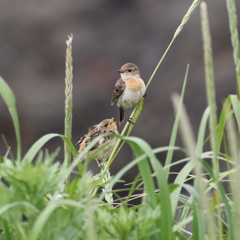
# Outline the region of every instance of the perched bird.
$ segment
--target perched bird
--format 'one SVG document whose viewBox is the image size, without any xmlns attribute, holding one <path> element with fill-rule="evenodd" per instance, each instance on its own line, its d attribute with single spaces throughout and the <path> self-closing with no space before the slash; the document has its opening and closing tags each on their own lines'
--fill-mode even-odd
<svg viewBox="0 0 240 240">
<path fill-rule="evenodd" d="M 116 123 L 113 118 L 111 119 L 106 119 L 102 121 L 98 124 L 93 126 L 92 130 L 88 131 L 90 132 L 81 137 L 79 141 L 78 142 L 80 145 L 78 152 L 79 153 L 80 153 L 84 150 L 88 143 L 90 143 L 92 139 L 106 133 L 114 133 L 118 134 Z M 108 144 L 96 154 L 95 159 L 96 159 L 101 162 L 103 160 L 109 157 L 116 143 L 117 139 L 117 137 L 113 136 L 103 136 L 90 150 L 88 154 L 83 158 L 85 159 L 90 155 L 98 148 L 102 146 L 104 143 L 109 142 L 109 144 Z"/>
<path fill-rule="evenodd" d="M 145 95 L 146 88 L 145 85 L 144 81 L 141 79 L 139 70 L 137 66 L 135 64 L 131 63 L 125 63 L 118 72 L 120 73 L 121 77 L 115 84 L 115 88 L 113 92 L 111 101 L 111 105 L 114 105 L 114 102 L 117 101 L 117 106 L 119 107 L 120 113 L 120 125 L 124 120 L 124 109 L 132 107 L 138 103 Z"/>
</svg>

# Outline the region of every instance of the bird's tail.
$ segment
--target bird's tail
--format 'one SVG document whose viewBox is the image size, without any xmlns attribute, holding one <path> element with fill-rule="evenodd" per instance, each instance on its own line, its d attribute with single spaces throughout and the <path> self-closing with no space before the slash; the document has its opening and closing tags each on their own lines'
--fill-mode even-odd
<svg viewBox="0 0 240 240">
<path fill-rule="evenodd" d="M 120 120 L 119 124 L 120 124 L 124 121 L 125 111 L 124 113 L 124 108 L 121 107 L 119 108 L 120 112 Z"/>
</svg>

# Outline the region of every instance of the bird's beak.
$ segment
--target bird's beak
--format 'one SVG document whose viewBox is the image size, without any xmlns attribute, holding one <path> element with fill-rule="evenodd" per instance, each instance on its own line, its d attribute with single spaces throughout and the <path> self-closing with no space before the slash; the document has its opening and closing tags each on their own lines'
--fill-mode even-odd
<svg viewBox="0 0 240 240">
<path fill-rule="evenodd" d="M 120 73 L 123 73 L 124 71 L 121 69 L 116 72 Z"/>
<path fill-rule="evenodd" d="M 114 120 L 114 118 L 112 118 L 109 123 L 108 126 L 115 125 L 116 123 Z"/>
</svg>

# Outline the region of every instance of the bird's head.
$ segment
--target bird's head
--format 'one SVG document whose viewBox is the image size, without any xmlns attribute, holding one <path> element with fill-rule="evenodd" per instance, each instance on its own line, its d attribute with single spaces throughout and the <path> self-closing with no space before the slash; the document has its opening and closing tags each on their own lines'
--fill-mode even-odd
<svg viewBox="0 0 240 240">
<path fill-rule="evenodd" d="M 140 77 L 140 73 L 138 68 L 135 64 L 131 63 L 127 63 L 123 65 L 120 70 L 117 71 L 120 73 L 121 77 L 123 80 L 123 81 L 127 81 L 129 79 L 134 77 L 138 77 L 138 78 Z"/>
</svg>

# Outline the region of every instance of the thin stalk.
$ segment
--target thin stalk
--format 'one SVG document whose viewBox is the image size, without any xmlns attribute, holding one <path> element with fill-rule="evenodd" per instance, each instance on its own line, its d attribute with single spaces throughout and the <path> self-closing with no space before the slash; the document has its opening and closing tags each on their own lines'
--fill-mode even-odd
<svg viewBox="0 0 240 240">
<path fill-rule="evenodd" d="M 165 57 L 169 51 L 172 45 L 182 30 L 184 26 L 187 22 L 199 4 L 201 0 L 194 0 L 187 12 L 183 18 L 180 24 L 176 30 L 171 41 L 168 46 L 163 55 L 159 61 L 146 85 L 146 88 L 148 88 L 152 81 L 156 73 L 159 68 Z M 105 170 L 110 167 L 124 143 L 124 141 L 121 145 L 121 139 L 119 139 L 110 157 L 109 158 L 108 163 L 105 168 Z M 134 121 L 135 124 L 142 110 L 142 104 L 145 103 L 143 99 L 135 108 L 132 112 L 130 118 L 136 115 L 137 115 L 136 121 Z M 135 125 L 131 127 L 129 122 L 127 122 L 121 134 L 123 137 L 126 132 L 128 128 L 129 130 L 126 136 L 129 136 Z"/>
<path fill-rule="evenodd" d="M 205 79 L 206 85 L 208 106 L 210 107 L 210 135 L 211 135 L 210 139 L 211 147 L 213 151 L 213 156 L 212 161 L 214 172 L 214 176 L 216 180 L 217 181 L 218 181 L 219 169 L 219 162 L 217 156 L 218 156 L 217 137 L 217 108 L 216 104 L 214 76 L 213 65 L 212 47 L 211 40 L 210 30 L 207 13 L 207 6 L 205 2 L 202 2 L 200 9 L 201 15 L 202 34 L 203 42 L 204 59 L 205 71 Z"/>
<path fill-rule="evenodd" d="M 239 149 L 240 149 L 239 141 L 233 116 L 232 114 L 227 120 L 226 129 L 228 143 L 230 155 L 234 164 L 234 169 L 235 170 L 230 173 L 230 186 L 232 191 L 233 205 L 234 213 L 233 217 L 234 229 L 233 228 L 234 239 L 238 239 L 240 235 L 240 227 L 239 229 L 240 223 L 240 190 L 239 186 L 240 178 L 240 153 Z M 226 110 L 226 114 L 229 114 L 231 110 L 229 106 L 228 110 Z"/>
<path fill-rule="evenodd" d="M 185 75 L 182 89 L 181 94 L 180 100 L 177 113 L 176 112 L 176 116 L 173 127 L 169 144 L 169 147 L 171 147 L 175 146 L 176 139 L 178 130 L 179 122 L 179 115 L 181 111 L 181 107 L 183 102 L 183 100 L 185 93 L 186 86 L 189 69 L 189 63 L 187 66 Z M 165 167 L 171 164 L 172 160 L 172 156 L 173 156 L 174 149 L 169 149 L 167 153 L 166 159 L 165 162 Z M 170 169 L 169 167 L 166 171 L 167 175 L 168 175 Z"/>
<path fill-rule="evenodd" d="M 176 30 L 169 45 L 168 46 L 163 55 L 159 61 L 150 78 L 146 86 L 147 89 L 150 84 L 151 84 L 152 80 L 154 77 L 161 64 L 168 52 L 175 40 L 181 32 L 184 26 L 187 22 L 199 4 L 200 2 L 200 0 L 195 0 L 191 5 L 188 10 L 184 17 L 183 18 L 180 24 Z"/>
<path fill-rule="evenodd" d="M 205 71 L 205 80 L 206 84 L 207 96 L 208 105 L 210 109 L 209 123 L 210 133 L 210 142 L 213 153 L 212 161 L 213 171 L 214 180 L 216 181 L 216 185 L 218 186 L 219 178 L 219 168 L 218 151 L 217 130 L 216 132 L 217 126 L 217 108 L 216 104 L 214 76 L 213 64 L 212 47 L 210 29 L 207 10 L 207 4 L 204 2 L 202 2 L 200 7 L 201 21 L 202 32 L 203 44 L 204 59 Z M 221 218 L 222 220 L 220 208 L 218 207 L 216 222 L 217 221 L 219 239 L 223 239 L 223 232 Z M 220 195 L 216 199 L 216 206 L 220 206 L 222 201 Z M 213 228 L 209 228 L 209 233 L 212 239 L 215 235 Z"/>
<path fill-rule="evenodd" d="M 240 60 L 239 43 L 238 24 L 238 20 L 236 11 L 236 7 L 235 0 L 227 0 L 227 5 L 229 21 L 230 32 L 231 34 L 231 39 L 233 50 L 233 57 L 236 69 L 237 88 L 237 92 L 239 98 L 240 95 Z"/>
<path fill-rule="evenodd" d="M 71 140 L 72 132 L 72 106 L 73 108 L 72 99 L 72 91 L 73 85 L 72 81 L 73 79 L 72 52 L 72 43 L 73 37 L 71 34 L 66 42 L 67 46 L 66 51 L 66 57 L 65 68 L 66 66 L 65 73 L 65 116 L 64 133 L 66 137 L 70 140 Z M 64 141 L 64 162 L 63 166 L 68 168 L 70 162 L 71 152 L 66 143 Z"/>
<path fill-rule="evenodd" d="M 214 229 L 214 224 L 212 220 L 212 213 L 208 201 L 209 197 L 204 186 L 203 171 L 200 159 L 198 157 L 196 154 L 196 144 L 194 134 L 186 111 L 184 105 L 182 105 L 181 110 L 179 114 L 179 124 L 183 142 L 185 146 L 188 150 L 190 157 L 194 167 L 195 175 L 196 175 L 194 184 L 196 189 L 198 193 L 198 202 L 194 202 L 194 217 L 196 222 L 193 225 L 194 229 L 193 230 L 194 235 L 193 239 L 204 240 L 205 236 L 206 229 L 208 226 L 209 239 L 214 240 L 216 235 Z M 174 109 L 176 114 L 178 110 L 178 106 L 180 99 L 179 94 L 173 94 L 172 98 Z"/>
</svg>

